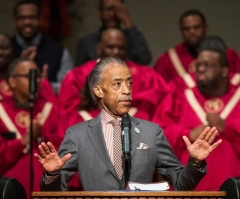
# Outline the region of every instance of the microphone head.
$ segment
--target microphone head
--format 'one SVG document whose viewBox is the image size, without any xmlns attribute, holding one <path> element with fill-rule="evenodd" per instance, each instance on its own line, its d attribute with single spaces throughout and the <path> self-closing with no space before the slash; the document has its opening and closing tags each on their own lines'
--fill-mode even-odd
<svg viewBox="0 0 240 199">
<path fill-rule="evenodd" d="M 29 74 L 29 90 L 30 94 L 35 94 L 37 91 L 37 79 L 38 73 L 37 69 L 30 69 Z"/>
<path fill-rule="evenodd" d="M 123 116 L 121 126 L 123 130 L 124 127 L 128 127 L 130 130 L 131 126 L 131 122 L 129 117 L 127 113 L 126 115 Z"/>
</svg>

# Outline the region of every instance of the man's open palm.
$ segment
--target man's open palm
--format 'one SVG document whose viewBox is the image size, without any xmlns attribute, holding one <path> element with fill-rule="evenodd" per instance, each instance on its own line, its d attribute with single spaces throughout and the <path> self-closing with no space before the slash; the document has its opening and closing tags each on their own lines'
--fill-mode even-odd
<svg viewBox="0 0 240 199">
<path fill-rule="evenodd" d="M 195 159 L 201 161 L 205 159 L 222 141 L 223 140 L 218 140 L 217 142 L 213 143 L 214 140 L 218 133 L 215 127 L 209 128 L 211 127 L 206 127 L 203 131 L 199 136 L 196 141 L 192 144 L 186 136 L 183 136 L 183 139 L 186 145 L 190 156 Z"/>
<path fill-rule="evenodd" d="M 63 166 L 67 160 L 71 157 L 71 154 L 66 154 L 62 159 L 59 157 L 57 152 L 51 142 L 47 142 L 47 144 L 43 142 L 38 146 L 40 154 L 39 156 L 36 152 L 34 155 L 42 165 L 46 171 L 51 172 L 59 171 Z"/>
</svg>

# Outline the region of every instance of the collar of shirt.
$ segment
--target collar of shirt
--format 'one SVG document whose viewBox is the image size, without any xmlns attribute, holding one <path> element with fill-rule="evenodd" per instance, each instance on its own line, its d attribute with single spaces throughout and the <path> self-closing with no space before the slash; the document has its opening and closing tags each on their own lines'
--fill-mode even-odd
<svg viewBox="0 0 240 199">
<path fill-rule="evenodd" d="M 30 46 L 37 46 L 39 45 L 41 41 L 42 35 L 41 33 L 38 33 L 32 40 L 27 43 L 18 33 L 16 36 L 16 40 L 19 45 L 24 49 L 28 48 Z"/>
<path fill-rule="evenodd" d="M 108 124 L 111 120 L 116 119 L 114 118 L 110 115 L 103 109 L 101 111 L 101 121 L 102 125 L 107 124 Z M 122 118 L 121 118 L 116 118 L 119 119 L 121 122 Z"/>
</svg>

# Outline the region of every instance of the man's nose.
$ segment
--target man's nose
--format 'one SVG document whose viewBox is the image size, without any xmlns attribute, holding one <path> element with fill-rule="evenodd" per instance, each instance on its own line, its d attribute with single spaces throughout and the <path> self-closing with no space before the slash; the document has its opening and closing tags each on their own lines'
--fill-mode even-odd
<svg viewBox="0 0 240 199">
<path fill-rule="evenodd" d="M 125 83 L 123 84 L 122 93 L 125 94 L 129 95 L 130 94 L 132 90 L 130 86 L 128 85 L 126 84 L 128 83 Z"/>
<path fill-rule="evenodd" d="M 113 52 L 115 55 L 118 55 L 120 51 L 118 47 L 114 47 Z"/>
<path fill-rule="evenodd" d="M 108 12 L 109 16 L 113 17 L 114 15 L 115 17 L 115 13 L 114 9 L 110 9 Z"/>
<path fill-rule="evenodd" d="M 204 64 L 200 64 L 196 67 L 196 71 L 201 73 L 206 71 L 206 66 Z"/>
</svg>

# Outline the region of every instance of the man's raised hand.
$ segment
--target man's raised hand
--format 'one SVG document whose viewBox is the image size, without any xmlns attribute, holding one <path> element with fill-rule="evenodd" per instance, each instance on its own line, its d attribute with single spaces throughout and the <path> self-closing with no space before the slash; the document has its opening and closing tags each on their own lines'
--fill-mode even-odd
<svg viewBox="0 0 240 199">
<path fill-rule="evenodd" d="M 209 128 L 211 127 L 206 127 L 199 136 L 194 143 L 191 144 L 191 143 L 187 137 L 183 135 L 183 139 L 187 147 L 187 149 L 191 158 L 197 163 L 203 161 L 222 141 L 221 139 L 214 143 L 213 142 L 215 138 L 218 134 L 218 132 L 215 127 Z"/>
<path fill-rule="evenodd" d="M 65 155 L 62 159 L 59 157 L 57 152 L 51 142 L 47 142 L 47 144 L 43 142 L 38 147 L 40 155 L 39 156 L 36 152 L 34 155 L 42 165 L 46 171 L 51 172 L 59 171 L 63 166 L 67 160 L 71 157 L 71 154 L 69 153 Z"/>
</svg>

